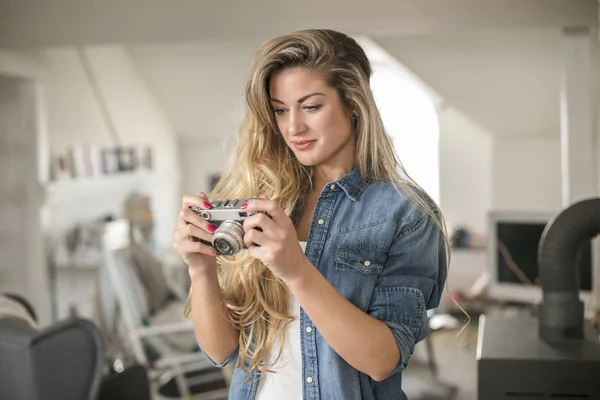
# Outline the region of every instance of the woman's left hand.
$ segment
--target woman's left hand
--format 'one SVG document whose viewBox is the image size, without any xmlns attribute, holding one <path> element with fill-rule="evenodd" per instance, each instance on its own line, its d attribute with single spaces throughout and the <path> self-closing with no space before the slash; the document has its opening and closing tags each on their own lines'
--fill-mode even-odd
<svg viewBox="0 0 600 400">
<path fill-rule="evenodd" d="M 244 221 L 243 226 L 245 232 L 244 241 L 250 255 L 260 260 L 277 276 L 285 282 L 293 280 L 300 275 L 302 268 L 307 260 L 299 243 L 296 231 L 292 220 L 284 212 L 279 203 L 268 199 L 264 194 L 257 199 L 250 201 L 245 209 L 248 213 L 259 212 Z M 259 227 L 262 231 L 255 229 Z"/>
</svg>

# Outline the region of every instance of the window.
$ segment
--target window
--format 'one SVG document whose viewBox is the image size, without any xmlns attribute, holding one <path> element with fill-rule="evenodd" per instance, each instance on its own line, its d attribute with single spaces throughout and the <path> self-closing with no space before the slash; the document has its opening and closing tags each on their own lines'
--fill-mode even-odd
<svg viewBox="0 0 600 400">
<path fill-rule="evenodd" d="M 371 79 L 371 86 L 387 132 L 392 139 L 397 153 L 408 174 L 438 203 L 440 190 L 439 177 L 439 125 L 436 110 L 433 103 L 424 90 L 413 79 L 398 68 L 394 68 L 387 65 L 374 64 L 374 73 Z"/>
</svg>

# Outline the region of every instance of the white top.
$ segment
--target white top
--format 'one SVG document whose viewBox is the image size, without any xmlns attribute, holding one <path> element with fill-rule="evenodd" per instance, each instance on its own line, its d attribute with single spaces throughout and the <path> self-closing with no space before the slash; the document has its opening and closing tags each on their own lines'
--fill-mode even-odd
<svg viewBox="0 0 600 400">
<path fill-rule="evenodd" d="M 287 325 L 286 330 L 285 338 L 280 358 L 275 365 L 270 368 L 275 372 L 269 373 L 264 373 L 259 381 L 255 399 L 258 400 L 268 400 L 295 399 L 302 400 L 303 396 L 302 387 L 302 359 L 300 337 L 300 306 L 292 294 L 288 290 L 288 314 L 295 319 Z M 279 350 L 279 340 L 276 340 L 270 351 L 268 358 L 269 366 L 273 363 L 277 357 Z M 299 242 L 304 252 L 306 249 L 306 242 Z"/>
</svg>

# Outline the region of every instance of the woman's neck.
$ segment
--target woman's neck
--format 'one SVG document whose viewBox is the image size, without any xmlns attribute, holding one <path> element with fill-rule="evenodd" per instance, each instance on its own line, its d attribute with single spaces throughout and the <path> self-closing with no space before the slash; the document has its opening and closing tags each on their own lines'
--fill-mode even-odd
<svg viewBox="0 0 600 400">
<path fill-rule="evenodd" d="M 314 184 L 313 189 L 320 191 L 327 183 L 337 181 L 346 175 L 354 169 L 356 160 L 356 147 L 354 138 L 350 137 L 341 149 L 340 149 L 325 162 L 317 165 L 314 168 L 313 181 Z"/>
<path fill-rule="evenodd" d="M 349 173 L 354 169 L 354 162 L 348 162 L 343 165 L 321 165 L 315 166 L 313 178 L 314 190 L 319 191 L 328 183 L 338 181 Z"/>
</svg>

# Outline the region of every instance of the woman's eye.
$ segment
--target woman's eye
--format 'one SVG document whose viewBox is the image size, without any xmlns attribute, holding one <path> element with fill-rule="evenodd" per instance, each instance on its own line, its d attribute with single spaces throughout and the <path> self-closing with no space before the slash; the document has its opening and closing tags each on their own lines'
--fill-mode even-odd
<svg viewBox="0 0 600 400">
<path fill-rule="evenodd" d="M 283 115 L 283 114 L 285 111 L 285 109 L 279 108 L 274 108 L 273 110 L 276 115 Z"/>
<path fill-rule="evenodd" d="M 314 112 L 318 110 L 321 106 L 319 105 L 315 105 L 311 106 L 305 106 L 304 109 L 309 112 Z"/>
</svg>

